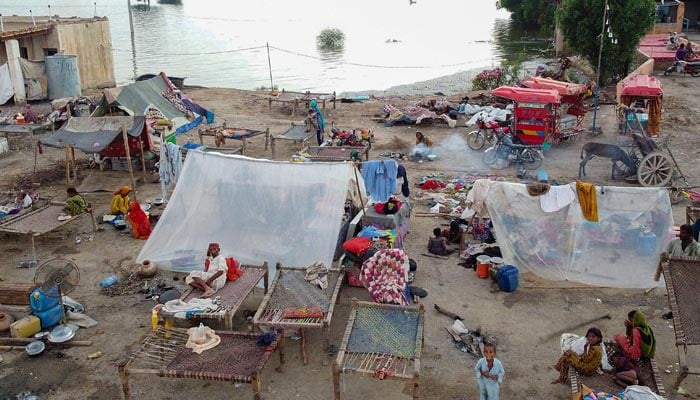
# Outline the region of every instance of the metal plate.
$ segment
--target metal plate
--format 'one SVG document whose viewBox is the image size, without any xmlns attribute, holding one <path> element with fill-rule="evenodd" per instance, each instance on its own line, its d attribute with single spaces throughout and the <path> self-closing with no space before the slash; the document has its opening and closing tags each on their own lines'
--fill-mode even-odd
<svg viewBox="0 0 700 400">
<path fill-rule="evenodd" d="M 31 356 L 34 356 L 39 354 L 43 352 L 45 348 L 45 343 L 39 340 L 38 340 L 36 341 L 30 342 L 25 348 L 26 353 Z"/>
<path fill-rule="evenodd" d="M 51 331 L 48 337 L 48 341 L 55 343 L 62 343 L 67 341 L 73 338 L 76 332 L 65 325 L 59 325 Z"/>
</svg>

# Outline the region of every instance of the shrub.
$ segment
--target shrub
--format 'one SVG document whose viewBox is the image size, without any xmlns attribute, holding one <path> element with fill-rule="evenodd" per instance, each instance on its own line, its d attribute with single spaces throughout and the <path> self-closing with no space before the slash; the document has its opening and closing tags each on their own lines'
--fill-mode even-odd
<svg viewBox="0 0 700 400">
<path fill-rule="evenodd" d="M 338 50 L 343 48 L 345 36 L 343 32 L 339 29 L 335 28 L 325 28 L 318 34 L 317 38 L 317 44 L 320 49 L 325 50 Z"/>
</svg>

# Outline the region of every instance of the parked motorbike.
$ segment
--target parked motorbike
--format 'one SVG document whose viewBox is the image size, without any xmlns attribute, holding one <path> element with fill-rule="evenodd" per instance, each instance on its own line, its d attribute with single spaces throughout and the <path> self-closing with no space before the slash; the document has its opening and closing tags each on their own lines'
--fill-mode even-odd
<svg viewBox="0 0 700 400">
<path fill-rule="evenodd" d="M 467 145 L 473 150 L 481 150 L 487 141 L 491 146 L 496 141 L 497 131 L 506 134 L 510 133 L 510 121 L 485 121 L 483 118 L 479 117 L 476 122 L 477 130 L 468 133 L 467 138 Z"/>
<path fill-rule="evenodd" d="M 504 160 L 507 164 L 512 163 L 522 165 L 525 169 L 535 170 L 541 166 L 543 157 L 542 152 L 542 146 L 536 145 L 527 145 L 515 144 L 510 134 L 502 133 L 498 132 L 496 143 L 485 151 L 482 157 L 482 162 L 489 166 L 493 166 L 500 160 Z"/>
<path fill-rule="evenodd" d="M 694 77 L 700 77 L 700 61 L 694 61 L 690 62 L 686 61 L 679 61 L 677 60 L 669 67 L 664 71 L 664 76 L 667 76 L 681 68 L 678 67 L 682 65 L 682 73 L 688 73 Z"/>
</svg>

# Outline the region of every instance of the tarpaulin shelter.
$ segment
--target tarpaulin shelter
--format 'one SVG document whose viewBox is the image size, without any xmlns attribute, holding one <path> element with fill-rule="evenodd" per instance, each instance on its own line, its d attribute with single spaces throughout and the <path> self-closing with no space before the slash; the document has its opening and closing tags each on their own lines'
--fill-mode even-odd
<svg viewBox="0 0 700 400">
<path fill-rule="evenodd" d="M 661 188 L 615 187 L 595 187 L 598 222 L 592 222 L 585 218 L 581 206 L 581 196 L 576 196 L 577 184 L 549 188 L 559 208 L 554 211 L 542 196 L 531 196 L 524 184 L 494 182 L 488 182 L 488 189 L 485 195 L 485 203 L 492 220 L 499 246 L 506 262 L 550 280 L 568 280 L 601 286 L 625 288 L 647 288 L 659 285 L 653 279 L 660 255 L 673 235 L 673 216 L 667 189 Z M 558 190 L 572 191 L 568 197 Z M 568 205 L 563 199 L 570 199 Z"/>
<path fill-rule="evenodd" d="M 155 109 L 166 119 L 172 122 L 175 136 L 191 130 L 206 119 L 207 124 L 213 122 L 214 114 L 183 96 L 174 94 L 175 88 L 164 73 L 162 73 L 150 79 L 136 82 L 114 88 L 104 89 L 103 96 L 99 105 L 92 114 L 93 117 L 105 116 L 125 113 L 131 116 L 144 116 L 148 119 L 160 119 L 152 117 L 152 113 Z"/>
<path fill-rule="evenodd" d="M 126 157 L 126 152 L 122 135 L 122 128 L 126 130 L 131 155 L 140 154 L 143 145 L 143 151 L 153 151 L 153 145 L 148 134 L 144 117 L 120 116 L 116 117 L 78 117 L 70 118 L 61 128 L 48 138 L 38 141 L 43 145 L 56 148 L 63 148 L 70 146 L 88 153 L 97 153 L 105 157 Z"/>
<path fill-rule="evenodd" d="M 354 166 L 349 163 L 294 163 L 254 159 L 241 156 L 192 151 L 188 154 L 174 191 L 154 230 L 138 256 L 137 261 L 149 260 L 163 269 L 184 272 L 203 268 L 208 242 L 219 242 L 223 256 L 233 257 L 243 263 L 252 264 L 266 262 L 273 266 L 278 262 L 286 266 L 303 267 L 319 261 L 330 267 L 333 258 L 348 190 L 356 186 Z M 364 182 L 360 181 L 358 186 L 363 188 Z"/>
</svg>

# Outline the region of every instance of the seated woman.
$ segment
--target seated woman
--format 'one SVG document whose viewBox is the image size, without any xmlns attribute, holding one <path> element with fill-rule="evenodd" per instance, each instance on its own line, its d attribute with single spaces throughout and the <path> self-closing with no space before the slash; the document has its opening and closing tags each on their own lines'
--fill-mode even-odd
<svg viewBox="0 0 700 400">
<path fill-rule="evenodd" d="M 447 248 L 447 238 L 442 236 L 442 232 L 440 228 L 436 228 L 432 231 L 435 237 L 430 238 L 428 244 L 427 248 L 430 253 L 442 256 L 447 256 L 453 253 L 455 250 Z"/>
<path fill-rule="evenodd" d="M 639 377 L 638 373 L 637 368 L 634 363 L 630 361 L 630 359 L 624 356 L 617 356 L 613 359 L 615 371 L 615 383 L 623 387 L 626 387 L 630 385 L 639 385 Z"/>
<path fill-rule="evenodd" d="M 416 145 L 418 145 L 422 143 L 426 146 L 429 147 L 433 147 L 433 141 L 422 133 L 423 132 L 416 132 Z"/>
<path fill-rule="evenodd" d="M 584 375 L 590 376 L 595 374 L 602 365 L 602 357 L 603 353 L 601 348 L 602 334 L 598 328 L 593 327 L 587 330 L 586 336 L 587 343 L 585 344 L 583 354 L 578 354 L 570 350 L 566 350 L 559 359 L 554 368 L 559 372 L 559 377 L 550 383 L 552 384 L 565 383 L 567 379 L 570 367 L 574 367 L 576 371 Z"/>
<path fill-rule="evenodd" d="M 220 247 L 218 243 L 210 243 L 208 247 L 206 264 L 209 268 L 205 271 L 193 271 L 185 278 L 185 282 L 192 287 L 200 289 L 204 292 L 202 298 L 209 298 L 225 285 L 227 279 L 226 275 L 228 268 L 225 257 L 220 254 Z"/>
<path fill-rule="evenodd" d="M 151 224 L 148 216 L 142 209 L 140 205 L 137 201 L 131 201 L 129 205 L 129 210 L 127 214 L 126 219 L 132 227 L 132 236 L 138 239 L 147 240 L 151 233 Z"/>
<path fill-rule="evenodd" d="M 129 202 L 129 198 L 128 194 L 131 192 L 131 188 L 128 186 L 124 186 L 119 189 L 112 194 L 114 194 L 111 203 L 111 213 L 115 215 L 126 215 L 128 211 Z"/>
<path fill-rule="evenodd" d="M 625 321 L 626 330 L 626 334 L 619 334 L 615 336 L 615 341 L 619 344 L 623 354 L 630 359 L 637 360 L 641 358 L 653 358 L 655 353 L 655 337 L 653 332 L 647 323 L 646 316 L 640 311 L 634 310 L 628 313 L 628 317 Z"/>
<path fill-rule="evenodd" d="M 63 211 L 72 216 L 79 215 L 87 210 L 87 204 L 83 198 L 83 197 L 79 195 L 76 189 L 71 187 L 67 189 L 67 199 Z"/>
</svg>

